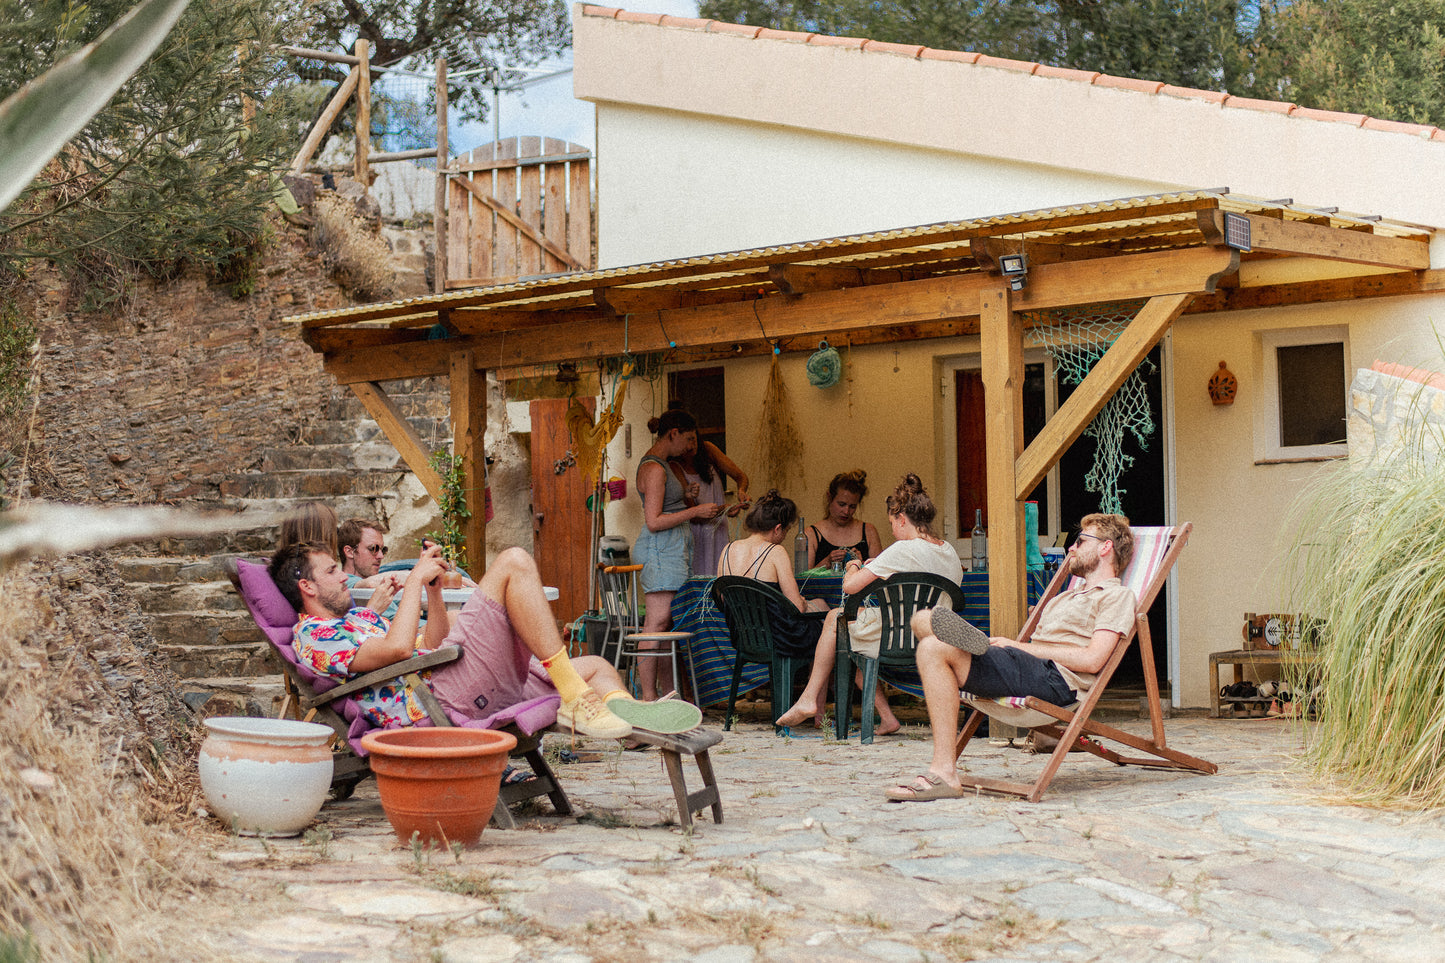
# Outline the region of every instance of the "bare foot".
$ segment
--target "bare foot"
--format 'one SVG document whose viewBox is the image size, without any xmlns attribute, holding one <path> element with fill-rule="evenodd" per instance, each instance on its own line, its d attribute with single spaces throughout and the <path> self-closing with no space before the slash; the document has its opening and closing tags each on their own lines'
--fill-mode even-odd
<svg viewBox="0 0 1445 963">
<path fill-rule="evenodd" d="M 806 703 L 800 699 L 786 712 L 776 720 L 776 725 L 785 727 L 798 726 L 808 719 L 815 716 L 818 711 L 814 704 Z"/>
<path fill-rule="evenodd" d="M 901 722 L 895 718 L 890 721 L 881 722 L 874 730 L 874 735 L 879 736 L 888 735 L 897 732 L 901 727 Z"/>
</svg>

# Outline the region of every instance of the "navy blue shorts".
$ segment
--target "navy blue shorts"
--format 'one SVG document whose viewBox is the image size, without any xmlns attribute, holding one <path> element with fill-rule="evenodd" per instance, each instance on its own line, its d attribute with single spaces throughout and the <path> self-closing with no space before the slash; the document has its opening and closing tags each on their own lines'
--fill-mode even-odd
<svg viewBox="0 0 1445 963">
<path fill-rule="evenodd" d="M 991 646 L 984 654 L 973 657 L 970 672 L 962 690 L 982 698 L 993 698 L 1035 696 L 1054 704 L 1067 706 L 1077 700 L 1076 693 L 1067 683 L 1053 662 L 1041 659 L 1015 647 Z"/>
</svg>

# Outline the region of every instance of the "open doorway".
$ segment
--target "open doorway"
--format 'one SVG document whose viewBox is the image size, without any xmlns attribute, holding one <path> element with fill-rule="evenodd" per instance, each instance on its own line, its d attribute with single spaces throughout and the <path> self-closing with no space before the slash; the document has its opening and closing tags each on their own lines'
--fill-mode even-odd
<svg viewBox="0 0 1445 963">
<path fill-rule="evenodd" d="M 944 383 L 951 388 L 951 404 L 947 405 L 950 477 L 947 528 L 950 539 L 965 539 L 972 528 L 975 508 L 986 508 L 987 496 L 983 454 L 986 446 L 982 382 L 979 358 L 974 354 L 944 364 Z M 1120 477 L 1124 510 L 1134 525 L 1154 526 L 1167 524 L 1166 411 L 1163 404 L 1163 351 L 1156 345 L 1143 366 L 1145 389 L 1157 428 L 1142 451 L 1131 437 L 1124 448 L 1135 460 Z M 1073 532 L 1082 516 L 1099 510 L 1099 493 L 1086 491 L 1084 478 L 1092 468 L 1096 445 L 1092 438 L 1080 437 L 1028 498 L 1039 503 L 1040 545 L 1049 545 L 1060 532 Z M 1024 393 L 1026 445 L 1075 389 L 1074 385 L 1059 384 L 1052 365 L 1042 353 L 1026 353 Z M 1167 586 L 1149 613 L 1156 671 L 1162 691 L 1168 693 L 1170 604 Z M 1143 684 L 1142 659 L 1132 646 L 1115 675 L 1115 685 L 1131 686 Z"/>
</svg>

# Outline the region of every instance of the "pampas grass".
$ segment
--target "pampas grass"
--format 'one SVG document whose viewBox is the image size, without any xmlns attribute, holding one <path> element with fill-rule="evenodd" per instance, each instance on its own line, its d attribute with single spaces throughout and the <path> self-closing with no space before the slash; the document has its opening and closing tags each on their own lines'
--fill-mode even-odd
<svg viewBox="0 0 1445 963">
<path fill-rule="evenodd" d="M 1303 494 L 1286 529 L 1300 534 L 1287 556 L 1285 579 L 1291 610 L 1305 614 L 1305 644 L 1317 633 L 1321 682 L 1318 725 L 1306 728 L 1306 763 L 1352 802 L 1413 808 L 1445 805 L 1445 472 L 1431 453 L 1441 449 L 1440 439 L 1421 436 L 1386 466 L 1332 472 Z M 1285 670 L 1296 692 L 1309 691 L 1311 674 L 1298 662 Z"/>
</svg>

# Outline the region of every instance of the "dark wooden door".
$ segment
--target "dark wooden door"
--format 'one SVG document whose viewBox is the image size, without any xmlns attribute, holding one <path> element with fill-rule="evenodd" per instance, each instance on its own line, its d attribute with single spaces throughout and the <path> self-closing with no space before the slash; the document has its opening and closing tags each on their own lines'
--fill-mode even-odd
<svg viewBox="0 0 1445 963">
<path fill-rule="evenodd" d="M 572 449 L 572 441 L 565 422 L 567 400 L 531 401 L 531 480 L 533 519 L 533 550 L 544 584 L 556 587 L 560 594 L 552 609 L 560 620 L 572 621 L 588 608 L 591 516 L 585 503 L 592 492 L 578 467 L 568 456 Z M 583 400 L 590 413 L 594 408 L 594 399 Z"/>
</svg>

